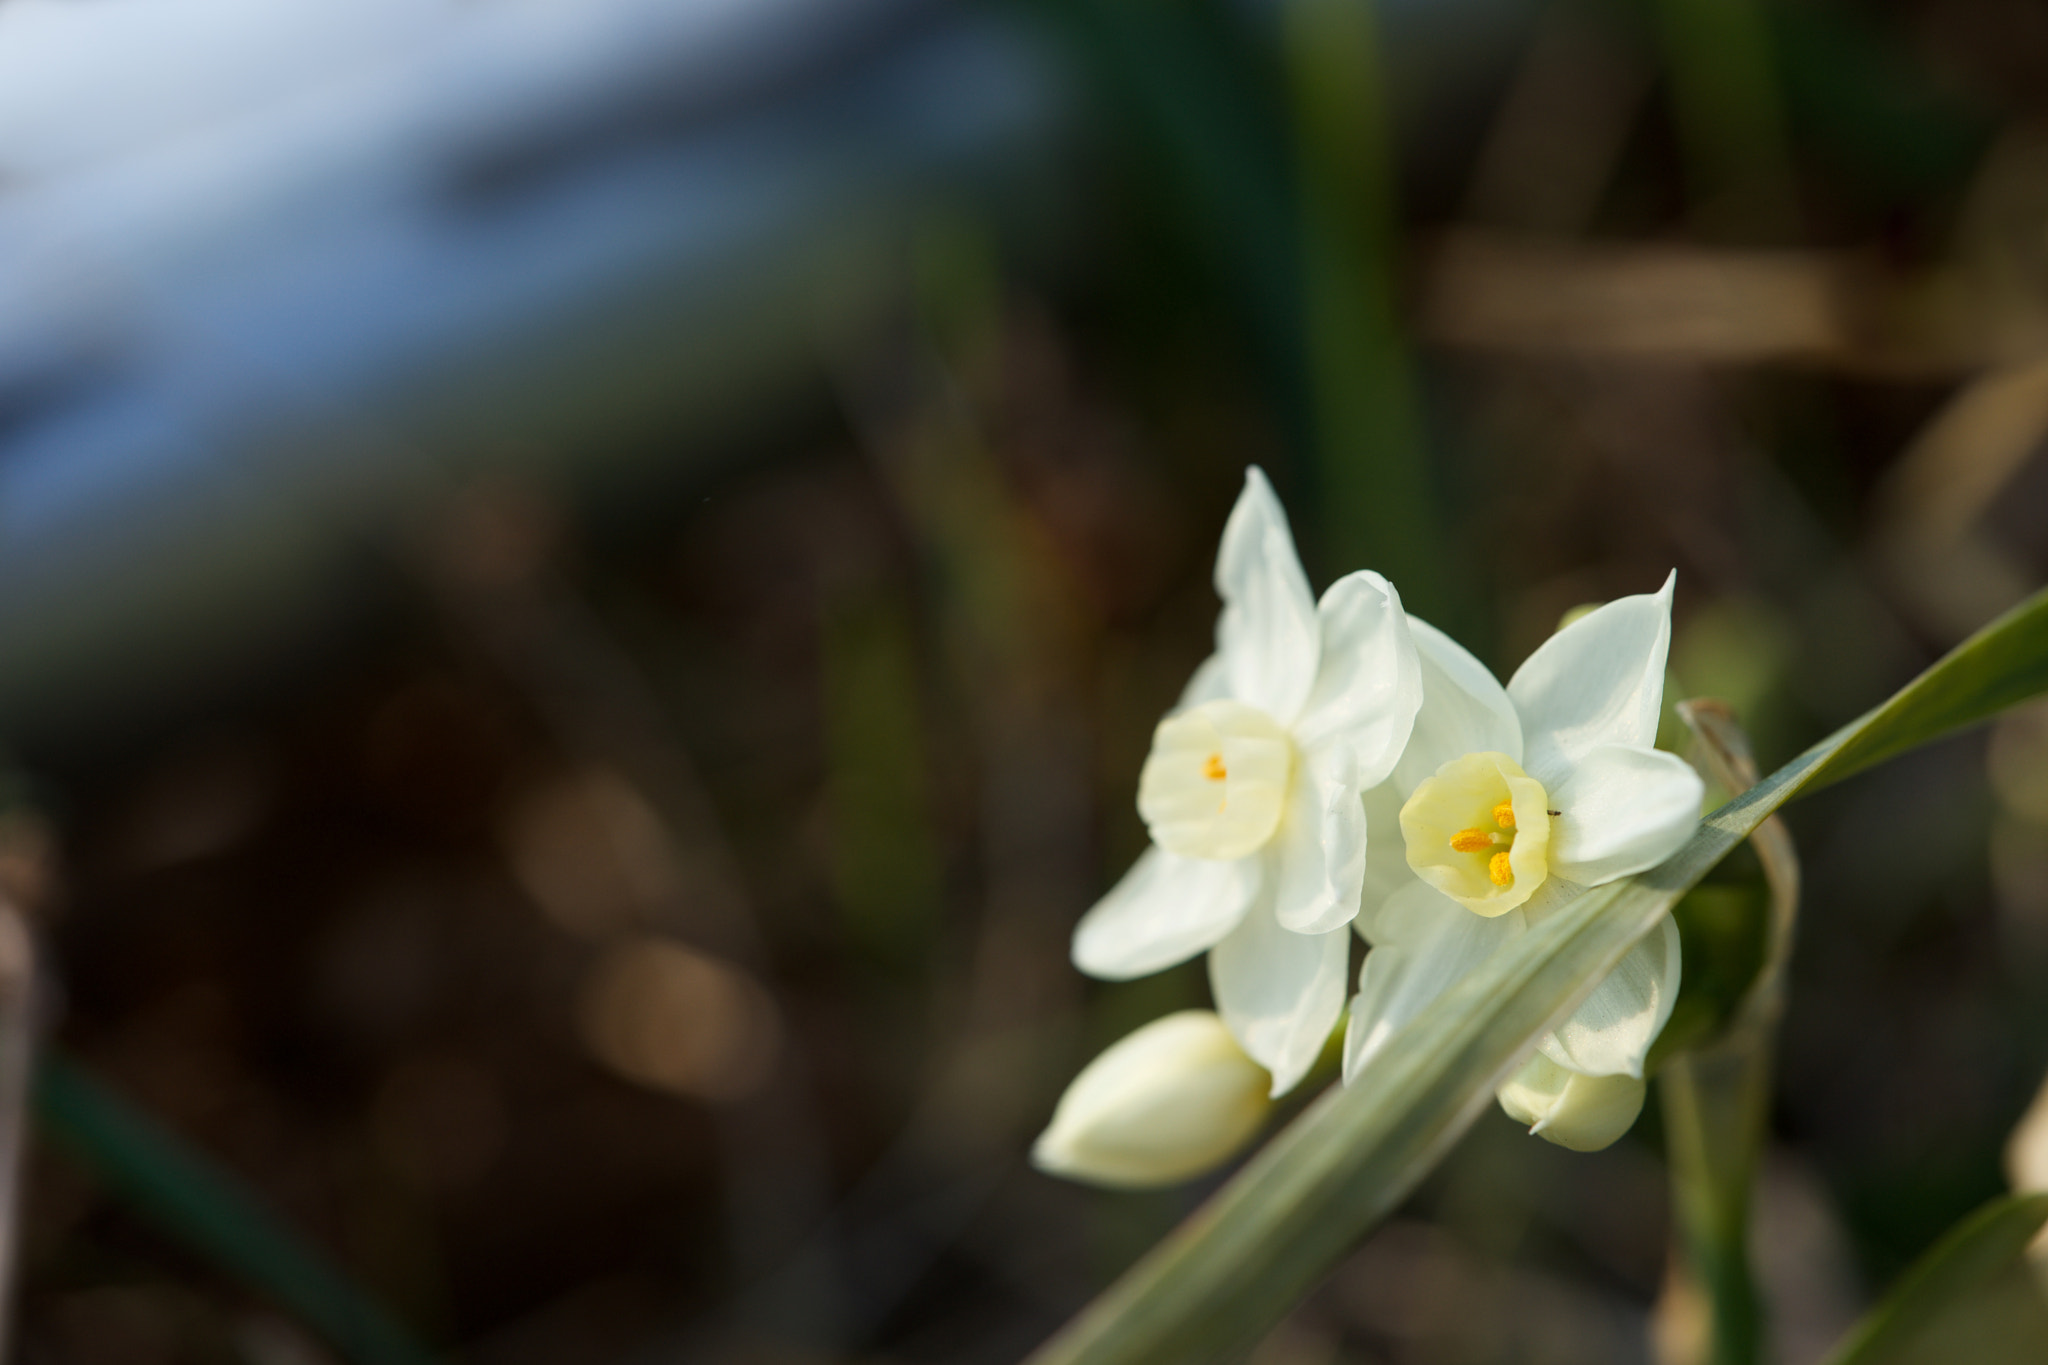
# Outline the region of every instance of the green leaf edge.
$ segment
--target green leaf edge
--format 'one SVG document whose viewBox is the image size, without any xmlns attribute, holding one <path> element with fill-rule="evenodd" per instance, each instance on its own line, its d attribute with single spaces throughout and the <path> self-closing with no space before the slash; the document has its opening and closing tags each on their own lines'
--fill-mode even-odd
<svg viewBox="0 0 2048 1365">
<path fill-rule="evenodd" d="M 173 1235 L 290 1310 L 345 1358 L 361 1365 L 431 1365 L 435 1357 L 415 1341 L 377 1301 L 328 1264 L 242 1182 L 102 1085 L 82 1068 L 53 1051 L 40 1058 L 34 1093 L 35 1112 L 46 1130 L 117 1192 Z"/>
<path fill-rule="evenodd" d="M 1974 724 L 2048 690 L 2048 652 L 2041 637 L 2048 632 L 2048 590 L 2040 590 L 1986 626 L 1927 669 L 1888 700 L 1807 752 L 1832 748 L 1825 762 L 1801 786 L 1807 792 L 1861 771 L 1932 740 Z"/>
<path fill-rule="evenodd" d="M 1985 1204 L 1950 1229 L 1906 1271 L 1876 1308 L 1866 1315 L 1827 1359 L 1825 1365 L 1874 1365 L 1891 1352 L 1905 1346 L 1936 1319 L 1945 1304 L 2013 1266 L 2048 1220 L 2048 1192 L 1999 1197 Z"/>
<path fill-rule="evenodd" d="M 1704 819 L 1692 838 L 1671 859 L 1644 874 L 1596 889 L 1569 903 L 1442 997 L 1408 1026 L 1401 1047 L 1381 1053 L 1352 1083 L 1326 1091 L 1209 1200 L 1030 1357 L 1028 1365 L 1166 1365 L 1234 1359 L 1275 1323 L 1411 1191 L 1490 1102 L 1495 1088 L 1689 888 L 1785 801 L 1975 722 L 2048 689 L 2048 591 L 2036 593 L 1964 642 L 1881 705 L 1840 729 Z"/>
</svg>

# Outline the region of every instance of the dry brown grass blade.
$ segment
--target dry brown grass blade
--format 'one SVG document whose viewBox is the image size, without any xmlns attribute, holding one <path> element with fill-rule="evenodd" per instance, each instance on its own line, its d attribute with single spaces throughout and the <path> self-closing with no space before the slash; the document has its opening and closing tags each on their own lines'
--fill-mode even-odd
<svg viewBox="0 0 2048 1365">
<path fill-rule="evenodd" d="M 1466 229 L 1439 238 L 1424 283 L 1420 325 L 1429 339 L 1453 347 L 1518 354 L 1699 364 L 1795 364 L 1887 377 L 1936 376 L 1973 370 L 1994 359 L 1978 332 L 1950 324 L 1947 312 L 1930 306 L 1930 282 L 1888 276 L 1857 255 L 1821 251 L 1730 249 L 1677 245 L 1577 243 Z"/>
<path fill-rule="evenodd" d="M 2038 580 L 2035 572 L 1987 533 L 1982 523 L 2010 483 L 2034 459 L 2048 430 L 2048 356 L 2039 355 L 1991 371 L 1964 387 L 1924 428 L 1892 470 L 1880 495 L 1871 538 L 1873 553 L 1894 588 L 1922 626 L 1952 640 L 2023 598 Z"/>
<path fill-rule="evenodd" d="M 1784 973 L 1793 948 L 1801 886 L 1800 866 L 1790 834 L 1781 817 L 1773 815 L 1750 835 L 1750 842 L 1759 859 L 1770 895 L 1770 922 L 1763 964 L 1733 1022 L 1734 1029 L 1773 1026 L 1782 1009 Z M 1713 780 L 1735 797 L 1752 786 L 1761 778 L 1746 734 L 1728 703 L 1715 698 L 1698 698 L 1679 703 L 1675 710 L 1697 740 L 1696 758 L 1705 763 Z"/>
</svg>

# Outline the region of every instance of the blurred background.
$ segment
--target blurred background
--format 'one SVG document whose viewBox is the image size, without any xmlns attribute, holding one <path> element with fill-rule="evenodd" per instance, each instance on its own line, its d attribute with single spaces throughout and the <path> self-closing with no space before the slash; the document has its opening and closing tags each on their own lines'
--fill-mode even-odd
<svg viewBox="0 0 2048 1365">
<path fill-rule="evenodd" d="M 8 750 L 0 889 L 32 926 L 36 984 L 0 934 L 0 1002 L 45 1048 L 18 1220 L 16 1358 L 24 1362 L 1012 1362 L 1198 1203 L 1203 1191 L 1101 1194 L 1031 1172 L 1024 1153 L 1077 1066 L 1141 1021 L 1208 1000 L 1200 964 L 1111 987 L 1067 964 L 1071 926 L 1144 844 L 1131 799 L 1151 727 L 1210 644 L 1210 558 L 1247 462 L 1275 477 L 1315 585 L 1369 565 L 1505 676 L 1573 606 L 1678 581 L 1674 692 L 1728 698 L 1769 768 L 1864 709 L 2048 575 L 2048 10 L 2026 0 L 485 0 L 0 0 L 0 731 Z M 2048 719 L 2035 709 L 1863 776 L 1790 811 L 1807 885 L 1756 1237 L 1778 1359 L 1811 1362 L 1939 1231 L 2004 1185 L 1999 1153 L 2048 1066 Z M 1669 1227 L 1656 1107 L 1618 1147 L 1574 1156 L 1488 1112 L 1436 1177 L 1259 1351 L 1260 1364 L 1654 1361 Z M 2048 1317 L 2012 1286 L 1979 1315 L 2008 1359 L 2048 1358 Z M 19 1047 L 0 1059 L 0 1100 L 20 1090 Z"/>
</svg>

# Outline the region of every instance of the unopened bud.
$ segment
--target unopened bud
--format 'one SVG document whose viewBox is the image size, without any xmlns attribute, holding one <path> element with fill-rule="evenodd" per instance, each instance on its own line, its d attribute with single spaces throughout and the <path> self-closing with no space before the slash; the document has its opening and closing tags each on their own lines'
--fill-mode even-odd
<svg viewBox="0 0 2048 1365">
<path fill-rule="evenodd" d="M 1112 1045 L 1079 1073 L 1058 1102 L 1050 1124 L 1033 1147 L 1033 1163 L 1049 1173 L 1092 1184 L 1130 1188 L 1169 1185 L 1201 1174 L 1236 1154 L 1257 1131 L 1270 1109 L 1270 1075 L 1244 1053 L 1216 1013 L 1191 1009 L 1160 1018 Z"/>
<path fill-rule="evenodd" d="M 2048 1081 L 2044 1083 L 2009 1138 L 2005 1153 L 2006 1171 L 2015 1194 L 2048 1193 Z M 2048 1228 L 2043 1228 L 2034 1238 L 2028 1249 L 2028 1258 L 2041 1285 L 2048 1290 Z"/>
<path fill-rule="evenodd" d="M 2032 1193 L 2048 1191 L 2048 1082 L 2044 1084 L 2010 1135 L 2005 1152 L 2006 1171 L 2015 1193 Z"/>
<path fill-rule="evenodd" d="M 1630 1128 L 1643 1106 L 1646 1089 L 1644 1080 L 1624 1075 L 1594 1076 L 1564 1068 L 1540 1053 L 1531 1057 L 1496 1093 L 1503 1108 L 1516 1121 L 1529 1124 L 1531 1133 L 1575 1151 L 1596 1151 L 1611 1145 Z"/>
</svg>

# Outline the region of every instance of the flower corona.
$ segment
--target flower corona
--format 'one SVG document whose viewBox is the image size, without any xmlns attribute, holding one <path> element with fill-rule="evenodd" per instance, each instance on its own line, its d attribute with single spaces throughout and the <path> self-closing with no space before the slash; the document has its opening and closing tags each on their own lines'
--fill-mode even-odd
<svg viewBox="0 0 2048 1365">
<path fill-rule="evenodd" d="M 1524 904 L 1547 877 L 1551 819 L 1545 788 L 1504 753 L 1486 751 L 1451 759 L 1418 786 L 1399 814 L 1407 861 L 1417 875 L 1468 909 L 1491 918 Z"/>
<path fill-rule="evenodd" d="M 1285 730 L 1258 708 L 1235 701 L 1218 699 L 1163 719 L 1156 729 L 1151 753 L 1141 771 L 1137 804 L 1155 843 L 1168 852 L 1189 858 L 1234 859 L 1256 852 L 1272 836 L 1282 819 L 1294 750 Z"/>
</svg>

